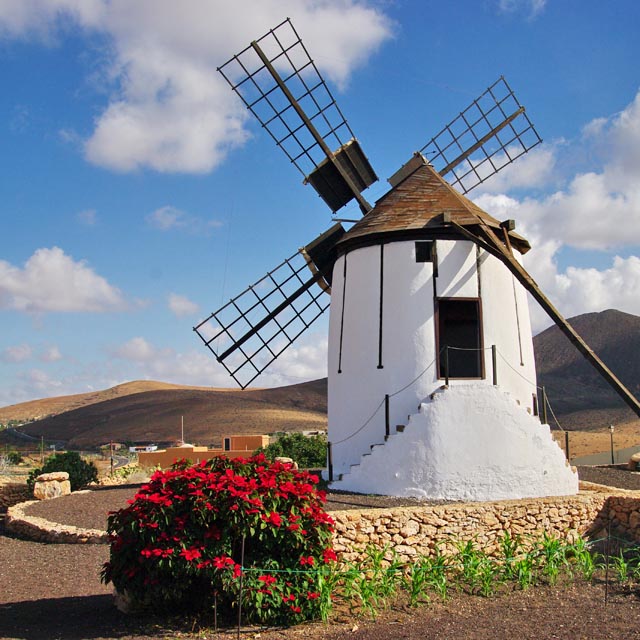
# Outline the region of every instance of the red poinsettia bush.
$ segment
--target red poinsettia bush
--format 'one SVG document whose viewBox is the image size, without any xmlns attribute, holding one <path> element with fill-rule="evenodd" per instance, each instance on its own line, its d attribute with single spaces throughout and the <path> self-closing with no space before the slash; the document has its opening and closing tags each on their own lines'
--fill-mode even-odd
<svg viewBox="0 0 640 640">
<path fill-rule="evenodd" d="M 108 519 L 108 531 L 111 538 L 110 561 L 104 564 L 102 580 L 111 583 L 137 607 L 150 607 L 157 610 L 202 609 L 215 603 L 219 614 L 233 615 L 241 597 L 243 617 L 254 622 L 282 624 L 317 618 L 327 595 L 321 593 L 322 573 L 336 558 L 331 546 L 333 521 L 323 508 L 326 495 L 317 489 L 318 477 L 294 470 L 290 464 L 269 461 L 262 454 L 246 459 L 218 458 L 193 466 L 184 461 L 165 471 L 156 472 L 124 509 L 111 513 Z"/>
</svg>

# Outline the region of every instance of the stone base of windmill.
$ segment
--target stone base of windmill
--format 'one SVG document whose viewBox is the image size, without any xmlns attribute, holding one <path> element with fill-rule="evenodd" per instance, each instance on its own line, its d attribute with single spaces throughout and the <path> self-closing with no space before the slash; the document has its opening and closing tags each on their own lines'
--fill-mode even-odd
<svg viewBox="0 0 640 640">
<path fill-rule="evenodd" d="M 330 489 L 406 497 L 470 501 L 487 501 L 576 494 L 578 490 L 578 474 L 566 461 L 563 451 L 552 438 L 549 426 L 541 424 L 538 418 L 531 415 L 508 394 L 493 386 L 468 384 L 451 386 L 439 391 L 421 405 L 419 413 L 412 415 L 402 432 L 392 435 L 384 445 L 377 446 L 338 481 L 331 482 Z"/>
</svg>

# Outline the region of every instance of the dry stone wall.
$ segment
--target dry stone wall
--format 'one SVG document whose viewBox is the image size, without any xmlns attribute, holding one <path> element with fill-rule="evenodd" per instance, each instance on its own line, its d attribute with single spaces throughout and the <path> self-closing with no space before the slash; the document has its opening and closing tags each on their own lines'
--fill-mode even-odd
<svg viewBox="0 0 640 640">
<path fill-rule="evenodd" d="M 418 556 L 432 554 L 437 544 L 443 553 L 455 553 L 457 543 L 475 540 L 480 547 L 490 554 L 499 550 L 499 540 L 506 533 L 521 537 L 523 544 L 540 538 L 545 532 L 552 536 L 573 540 L 579 535 L 591 538 L 606 536 L 609 519 L 616 534 L 640 542 L 640 492 L 622 491 L 612 494 L 609 487 L 606 491 L 584 491 L 576 496 L 559 497 L 485 503 L 460 503 L 434 506 L 335 512 L 336 530 L 334 537 L 335 548 L 348 561 L 362 558 L 367 545 L 388 546 L 397 552 L 401 561 L 408 561 Z"/>
<path fill-rule="evenodd" d="M 473 540 L 488 553 L 498 551 L 500 538 L 507 532 L 513 536 L 520 536 L 525 546 L 528 540 L 535 541 L 545 533 L 570 540 L 579 535 L 594 539 L 606 536 L 610 521 L 612 533 L 640 543 L 640 492 L 619 490 L 584 483 L 580 494 L 572 496 L 478 503 L 463 503 L 383 509 L 340 511 L 330 513 L 335 519 L 334 547 L 347 561 L 363 558 L 366 547 L 370 545 L 395 549 L 402 561 L 410 561 L 419 555 L 430 555 L 437 544 L 444 553 L 455 553 L 457 543 Z M 108 543 L 108 537 L 104 531 L 78 528 L 54 523 L 25 514 L 24 509 L 35 502 L 31 501 L 9 507 L 5 527 L 18 535 L 44 542 L 67 543 Z"/>
<path fill-rule="evenodd" d="M 31 495 L 25 482 L 16 482 L 14 479 L 5 477 L 0 477 L 0 513 L 4 513 L 10 507 L 31 498 Z"/>
</svg>

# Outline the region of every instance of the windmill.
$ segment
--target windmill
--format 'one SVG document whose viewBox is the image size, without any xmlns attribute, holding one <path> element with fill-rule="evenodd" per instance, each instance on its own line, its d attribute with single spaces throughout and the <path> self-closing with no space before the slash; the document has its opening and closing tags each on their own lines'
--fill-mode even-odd
<svg viewBox="0 0 640 640">
<path fill-rule="evenodd" d="M 348 231 L 338 222 L 193 328 L 242 389 L 249 385 L 330 307 L 328 363 L 329 448 L 328 473 L 336 488 L 375 493 L 479 500 L 576 493 L 578 480 L 537 415 L 537 391 L 527 296 L 528 291 L 639 416 L 640 405 L 557 312 L 523 267 L 520 257 L 530 249 L 528 241 L 516 232 L 514 220 L 498 221 L 467 199 L 464 195 L 541 142 L 541 138 L 502 76 L 417 152 L 389 180 L 391 189 L 372 206 L 362 193 L 378 179 L 370 163 L 289 18 L 219 67 L 220 73 L 333 213 L 355 199 L 363 215 Z"/>
</svg>

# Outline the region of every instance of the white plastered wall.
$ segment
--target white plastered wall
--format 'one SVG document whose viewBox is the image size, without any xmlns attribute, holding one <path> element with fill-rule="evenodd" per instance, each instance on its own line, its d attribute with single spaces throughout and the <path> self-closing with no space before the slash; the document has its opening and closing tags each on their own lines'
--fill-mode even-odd
<svg viewBox="0 0 640 640">
<path fill-rule="evenodd" d="M 392 435 L 384 446 L 377 447 L 341 480 L 332 484 L 333 489 L 390 495 L 436 499 L 482 501 L 576 494 L 578 490 L 578 476 L 566 462 L 562 451 L 552 437 L 548 426 L 541 424 L 498 387 L 461 384 L 434 394 L 409 421 L 404 432 Z"/>
<path fill-rule="evenodd" d="M 345 305 L 342 310 L 344 255 L 337 260 L 333 274 L 329 340 L 329 440 L 332 444 L 334 478 L 348 472 L 374 444 L 383 443 L 385 434 L 385 393 L 390 395 L 389 407 L 391 432 L 416 412 L 420 403 L 445 381 L 437 379 L 434 315 L 433 263 L 415 263 L 415 240 L 386 243 L 384 248 L 382 335 L 382 368 L 379 369 L 380 292 L 380 245 L 355 249 L 347 254 Z M 438 274 L 436 280 L 437 296 L 476 298 L 481 291 L 484 343 L 488 350 L 493 343 L 498 347 L 498 381 L 501 389 L 510 393 L 525 407 L 529 407 L 535 387 L 535 372 L 526 294 L 520 285 L 516 285 L 520 326 L 519 343 L 513 282 L 510 272 L 496 259 L 482 252 L 479 262 L 475 244 L 467 241 L 437 240 Z M 485 379 L 474 384 L 492 385 L 491 351 L 485 351 Z M 520 341 L 523 347 L 525 366 L 520 366 Z M 451 386 L 466 382 L 450 380 Z"/>
</svg>

